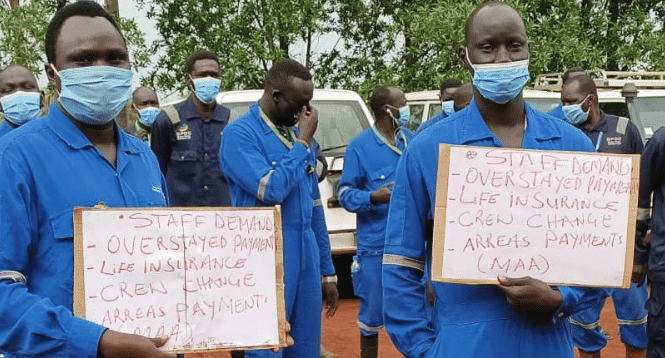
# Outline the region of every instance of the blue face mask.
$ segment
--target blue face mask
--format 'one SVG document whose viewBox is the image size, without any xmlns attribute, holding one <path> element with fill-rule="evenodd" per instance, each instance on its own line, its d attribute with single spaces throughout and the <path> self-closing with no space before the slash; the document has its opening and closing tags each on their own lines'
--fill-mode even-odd
<svg viewBox="0 0 665 358">
<path fill-rule="evenodd" d="M 34 92 L 28 92 L 19 91 L 0 98 L 0 102 L 6 120 L 16 125 L 20 126 L 30 120 L 38 117 L 41 111 L 41 100 L 40 93 Z"/>
<path fill-rule="evenodd" d="M 194 92 L 196 96 L 199 100 L 205 104 L 212 104 L 215 100 L 220 88 L 221 80 L 211 77 L 205 77 L 203 78 L 197 78 L 192 80 L 194 88 Z"/>
<path fill-rule="evenodd" d="M 51 65 L 56 74 L 60 77 L 61 89 L 58 99 L 59 104 L 76 120 L 91 125 L 102 125 L 110 122 L 121 112 L 131 95 L 132 76 L 132 70 L 109 66 L 94 66 L 65 69 L 59 72 Z"/>
<path fill-rule="evenodd" d="M 139 113 L 140 115 L 139 120 L 143 125 L 151 128 L 157 116 L 161 113 L 161 109 L 153 107 L 147 107 L 145 108 L 140 110 Z"/>
<path fill-rule="evenodd" d="M 442 106 L 442 111 L 446 116 L 450 116 L 451 115 L 455 112 L 454 107 L 454 101 L 452 100 L 448 100 L 450 101 L 445 101 L 441 102 Z"/>
<path fill-rule="evenodd" d="M 399 112 L 399 117 L 395 118 L 391 111 L 388 108 L 388 112 L 390 116 L 393 120 L 396 126 L 399 127 L 405 126 L 409 121 L 410 119 L 410 109 L 408 105 L 399 108 L 397 108 Z"/>
<path fill-rule="evenodd" d="M 581 124 L 587 121 L 590 108 L 585 112 L 582 108 L 582 104 L 585 102 L 588 97 L 588 95 L 581 103 L 577 104 L 570 105 L 566 105 L 562 106 L 562 110 L 564 114 L 565 118 L 570 124 L 577 125 Z"/>
<path fill-rule="evenodd" d="M 479 64 L 475 65 L 471 63 L 468 57 L 468 50 L 466 50 L 466 56 L 468 62 L 474 70 L 473 80 L 473 84 L 483 97 L 495 103 L 504 104 L 517 97 L 530 78 L 528 69 L 529 59 L 525 60 L 501 63 Z"/>
</svg>

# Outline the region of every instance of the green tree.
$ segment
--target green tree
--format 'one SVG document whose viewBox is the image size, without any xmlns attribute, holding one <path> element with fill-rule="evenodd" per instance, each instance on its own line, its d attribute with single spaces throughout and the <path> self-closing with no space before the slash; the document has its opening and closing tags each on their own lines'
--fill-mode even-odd
<svg viewBox="0 0 665 358">
<path fill-rule="evenodd" d="M 183 69 L 188 56 L 201 49 L 208 49 L 219 55 L 222 72 L 222 89 L 249 88 L 260 88 L 266 73 L 273 61 L 295 55 L 293 45 L 300 41 L 305 43 L 305 63 L 311 59 L 313 38 L 320 32 L 323 22 L 325 0 L 157 0 L 151 1 L 139 0 L 140 3 L 148 8 L 148 17 L 156 20 L 161 39 L 154 43 L 152 49 L 154 53 L 162 53 L 157 61 L 155 68 L 147 82 L 153 86 L 163 90 L 184 89 L 184 76 Z"/>
<path fill-rule="evenodd" d="M 157 26 L 163 39 L 153 44 L 153 52 L 163 51 L 149 81 L 161 89 L 183 88 L 182 67 L 187 56 L 198 49 L 207 48 L 219 54 L 224 74 L 222 89 L 259 88 L 266 72 L 274 60 L 296 56 L 296 44 L 305 43 L 305 63 L 313 70 L 316 87 L 353 89 L 366 96 L 378 85 L 396 85 L 408 92 L 436 88 L 445 78 L 456 78 L 466 82 L 470 81 L 469 73 L 458 65 L 457 49 L 464 44 L 464 24 L 471 11 L 484 0 L 451 1 L 445 0 L 259 0 L 159 0 L 153 1 L 141 0 L 149 9 L 149 16 L 157 20 Z M 619 70 L 665 70 L 665 31 L 662 26 L 665 15 L 665 2 L 653 0 L 504 0 L 523 16 L 530 39 L 531 55 L 530 70 L 534 78 L 541 73 L 558 72 L 574 66 L 592 69 Z M 330 51 L 323 52 L 312 46 L 312 38 L 319 36 L 336 39 L 335 46 Z"/>
<path fill-rule="evenodd" d="M 46 61 L 44 45 L 45 32 L 50 20 L 55 12 L 66 5 L 67 0 L 37 0 L 16 2 L 11 5 L 3 0 L 0 0 L 0 69 L 12 64 L 19 64 L 26 67 L 36 74 L 41 72 Z M 118 24 L 126 39 L 132 60 L 132 64 L 135 69 L 141 69 L 149 65 L 149 50 L 145 40 L 145 36 L 139 29 L 135 21 L 131 19 L 118 18 Z"/>
</svg>

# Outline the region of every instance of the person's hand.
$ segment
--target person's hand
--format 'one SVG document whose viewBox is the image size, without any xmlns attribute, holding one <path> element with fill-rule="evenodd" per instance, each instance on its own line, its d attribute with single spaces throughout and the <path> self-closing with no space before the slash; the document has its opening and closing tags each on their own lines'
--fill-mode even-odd
<svg viewBox="0 0 665 358">
<path fill-rule="evenodd" d="M 390 202 L 391 194 L 391 188 L 394 184 L 393 182 L 385 184 L 378 189 L 372 192 L 370 196 L 370 200 L 374 203 L 388 203 Z"/>
<path fill-rule="evenodd" d="M 505 293 L 508 304 L 512 307 L 519 310 L 545 314 L 553 314 L 561 304 L 563 300 L 562 294 L 558 291 L 553 289 L 543 282 L 539 280 L 529 277 L 515 278 L 508 278 L 501 276 L 498 277 L 499 283 L 499 288 Z"/>
<path fill-rule="evenodd" d="M 335 315 L 339 305 L 339 295 L 336 283 L 332 282 L 323 282 L 322 285 L 322 289 L 323 299 L 325 303 L 326 314 L 325 315 L 329 318 Z"/>
<path fill-rule="evenodd" d="M 309 143 L 312 139 L 317 128 L 318 124 L 318 112 L 314 107 L 303 106 L 301 110 L 298 114 L 298 121 L 297 119 L 299 134 L 298 139 L 304 140 L 305 142 Z"/>
<path fill-rule="evenodd" d="M 644 284 L 647 272 L 647 265 L 646 263 L 644 264 L 634 264 L 633 267 L 632 276 L 631 281 L 636 284 L 639 288 L 640 287 Z"/>
<path fill-rule="evenodd" d="M 158 348 L 164 345 L 167 341 L 169 337 L 150 338 L 132 334 L 123 333 L 107 329 L 102 335 L 98 347 L 98 356 L 105 358 L 135 358 L 153 357 L 164 358 L 176 358 L 176 354 L 164 352 Z"/>
</svg>

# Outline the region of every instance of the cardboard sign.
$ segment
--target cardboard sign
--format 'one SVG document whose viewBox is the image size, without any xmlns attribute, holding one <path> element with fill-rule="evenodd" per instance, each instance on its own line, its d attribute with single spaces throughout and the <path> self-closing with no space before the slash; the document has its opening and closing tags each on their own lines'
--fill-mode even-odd
<svg viewBox="0 0 665 358">
<path fill-rule="evenodd" d="M 497 283 L 497 276 L 516 277 L 530 276 L 551 284 L 609 287 L 630 287 L 639 183 L 639 155 L 620 155 L 594 153 L 526 150 L 440 145 L 434 228 L 432 276 L 434 280 L 459 283 L 480 284 Z"/>
<path fill-rule="evenodd" d="M 118 331 L 151 337 L 170 336 L 163 349 L 177 353 L 231 349 L 254 349 L 286 346 L 281 219 L 279 207 L 273 208 L 124 208 L 120 209 L 76 208 L 74 213 L 75 241 L 75 278 L 74 311 L 76 315 Z"/>
</svg>

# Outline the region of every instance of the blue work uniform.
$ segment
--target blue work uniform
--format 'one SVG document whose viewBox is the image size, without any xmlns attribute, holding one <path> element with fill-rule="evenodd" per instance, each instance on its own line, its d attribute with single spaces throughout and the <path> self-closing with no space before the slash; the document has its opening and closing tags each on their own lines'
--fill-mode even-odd
<svg viewBox="0 0 665 358">
<path fill-rule="evenodd" d="M 295 346 L 282 350 L 278 355 L 267 351 L 246 351 L 247 357 L 317 357 L 319 353 L 322 303 L 321 275 L 334 275 L 329 240 L 319 193 L 314 153 L 295 140 L 295 132 L 289 127 L 283 136 L 255 103 L 250 107 L 250 111 L 232 123 L 225 129 L 219 157 L 221 170 L 229 181 L 233 207 L 248 207 L 281 205 L 282 217 L 286 314 L 291 326 L 291 335 L 295 341 Z"/>
<path fill-rule="evenodd" d="M 558 105 L 547 112 L 548 115 L 564 120 L 565 120 L 565 116 L 562 109 L 563 105 L 564 104 L 560 103 Z"/>
<path fill-rule="evenodd" d="M 509 306 L 502 291 L 491 285 L 467 285 L 432 282 L 436 298 L 435 324 L 428 323 L 425 305 L 425 284 L 422 279 L 424 267 L 430 267 L 431 257 L 427 251 L 427 241 L 431 242 L 438 166 L 438 147 L 440 143 L 493 147 L 503 147 L 502 143 L 489 129 L 473 100 L 468 107 L 420 134 L 412 141 L 398 164 L 389 211 L 383 264 L 384 322 L 394 344 L 408 358 L 434 357 L 479 358 L 509 357 L 514 358 L 550 357 L 557 358 L 574 357 L 569 325 L 565 317 L 579 309 L 587 308 L 584 303 L 595 298 L 598 290 L 561 286 L 557 288 L 564 300 L 554 316 L 537 319 L 528 313 L 515 310 Z M 525 102 L 527 124 L 522 145 L 525 149 L 593 151 L 592 144 L 584 134 L 569 124 L 535 111 Z"/>
<path fill-rule="evenodd" d="M 220 172 L 218 155 L 220 146 L 221 134 L 229 121 L 230 109 L 217 104 L 212 113 L 204 117 L 200 115 L 195 106 L 192 96 L 185 101 L 174 106 L 181 120 L 175 125 L 164 111 L 158 115 L 153 125 L 151 133 L 151 147 L 157 157 L 162 171 L 165 175 L 170 195 L 171 206 L 230 206 L 230 196 L 227 181 Z"/>
<path fill-rule="evenodd" d="M 57 104 L 52 104 L 47 116 L 38 121 L 30 121 L 5 136 L 0 142 L 0 176 L 3 180 L 0 191 L 0 272 L 14 271 L 22 274 L 28 279 L 26 284 L 0 279 L 0 351 L 11 357 L 97 357 L 98 344 L 105 327 L 72 315 L 73 303 L 74 254 L 73 241 L 73 208 L 78 207 L 91 207 L 101 202 L 110 207 L 149 207 L 166 205 L 166 185 L 156 159 L 147 145 L 127 134 L 115 125 L 117 144 L 117 166 L 113 166 L 76 126 L 64 114 Z"/>
<path fill-rule="evenodd" d="M 421 124 L 418 128 L 415 134 L 418 135 L 428 128 L 445 119 L 449 117 L 447 114 L 442 111 L 439 114 L 433 117 L 422 123 Z"/>
<path fill-rule="evenodd" d="M 360 301 L 358 317 L 358 325 L 362 334 L 366 336 L 376 335 L 383 326 L 382 292 L 381 285 L 382 260 L 389 203 L 371 203 L 371 193 L 385 185 L 394 182 L 396 165 L 413 135 L 408 129 L 403 128 L 397 133 L 395 144 L 387 138 L 374 126 L 357 135 L 350 143 L 345 153 L 343 170 L 338 189 L 339 202 L 348 211 L 356 213 L 357 253 L 353 258 L 352 277 L 354 292 Z"/>
<path fill-rule="evenodd" d="M 639 349 L 645 349 L 647 345 L 647 336 L 646 332 L 647 314 L 645 307 L 648 295 L 646 284 L 639 287 L 633 283 L 629 289 L 606 289 L 608 295 L 612 297 L 620 329 L 621 342 Z M 591 130 L 587 130 L 585 126 L 579 127 L 591 140 L 598 152 L 622 154 L 642 154 L 643 144 L 638 128 L 629 119 L 607 114 L 601 111 L 601 118 L 598 124 Z M 598 352 L 607 345 L 607 338 L 600 328 L 600 316 L 606 297 L 601 297 L 594 307 L 575 314 L 570 317 L 572 325 L 573 342 L 579 349 L 585 352 Z"/>
<path fill-rule="evenodd" d="M 18 125 L 12 123 L 7 120 L 5 120 L 1 123 L 0 124 L 0 137 L 1 139 L 4 135 L 8 133 L 14 129 L 18 128 Z"/>
<path fill-rule="evenodd" d="M 648 246 L 641 242 L 636 242 L 635 264 L 643 264 L 647 263 L 648 271 L 647 277 L 651 284 L 651 293 L 645 306 L 648 312 L 647 329 L 647 358 L 665 357 L 665 298 L 665 127 L 661 127 L 653 135 L 646 145 L 642 153 L 640 168 L 640 186 L 638 204 L 638 219 L 641 212 L 645 213 L 642 219 L 646 220 L 651 212 L 652 221 L 651 236 L 651 241 Z M 652 201 L 653 197 L 653 205 L 651 210 Z"/>
</svg>

